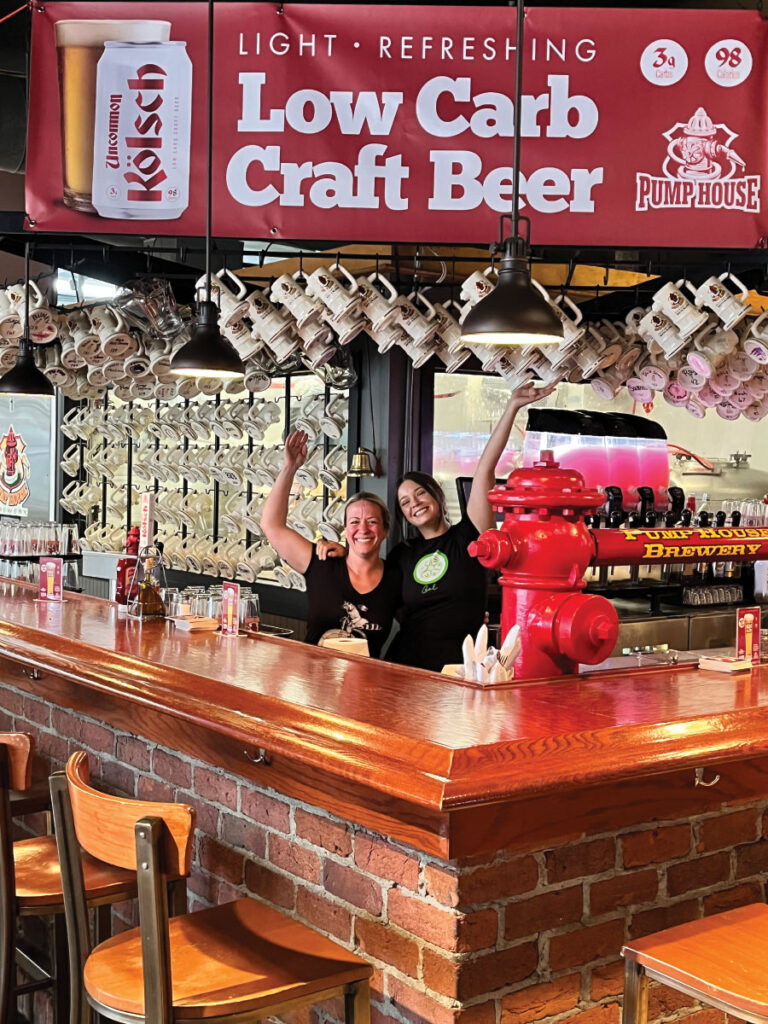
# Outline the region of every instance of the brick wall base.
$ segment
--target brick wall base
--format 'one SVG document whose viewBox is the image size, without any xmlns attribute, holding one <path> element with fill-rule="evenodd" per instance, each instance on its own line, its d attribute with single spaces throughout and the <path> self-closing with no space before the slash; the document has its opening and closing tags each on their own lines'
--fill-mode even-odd
<svg viewBox="0 0 768 1024">
<path fill-rule="evenodd" d="M 763 877 L 768 865 L 768 800 L 722 807 L 720 812 L 587 837 L 574 843 L 521 856 L 500 851 L 496 856 L 446 862 L 387 840 L 323 811 L 98 722 L 36 699 L 10 686 L 0 686 L 0 728 L 28 731 L 37 737 L 37 777 L 61 766 L 74 749 L 88 750 L 95 784 L 128 796 L 190 803 L 198 811 L 194 862 L 189 888 L 191 910 L 250 894 L 361 952 L 374 966 L 372 1024 L 619 1024 L 622 973 L 619 951 L 623 941 L 764 897 Z M 686 1024 L 723 1024 L 724 1015 L 656 984 L 650 992 L 650 1021 L 686 1020 Z M 291 1015 L 291 1024 L 323 1024 L 344 1018 L 342 1006 L 334 1003 Z M 135 924 L 134 908 L 126 903 L 115 909 L 116 929 Z M 37 1003 L 35 1021 L 47 1019 L 43 1002 Z"/>
</svg>

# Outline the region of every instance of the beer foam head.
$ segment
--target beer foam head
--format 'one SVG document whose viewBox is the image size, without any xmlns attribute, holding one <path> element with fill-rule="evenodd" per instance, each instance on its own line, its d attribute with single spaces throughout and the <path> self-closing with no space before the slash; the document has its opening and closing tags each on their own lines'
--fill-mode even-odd
<svg viewBox="0 0 768 1024">
<path fill-rule="evenodd" d="M 56 43 L 57 47 L 78 46 L 98 47 L 109 41 L 141 43 L 168 42 L 170 35 L 170 21 L 109 20 L 78 19 L 57 21 L 55 25 Z"/>
</svg>

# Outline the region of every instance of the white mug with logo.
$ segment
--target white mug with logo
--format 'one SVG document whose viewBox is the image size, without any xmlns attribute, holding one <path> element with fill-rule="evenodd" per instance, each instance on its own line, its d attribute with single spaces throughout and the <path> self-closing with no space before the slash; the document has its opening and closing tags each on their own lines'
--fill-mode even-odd
<svg viewBox="0 0 768 1024">
<path fill-rule="evenodd" d="M 683 284 L 692 292 L 696 291 L 687 279 L 682 278 L 675 283 L 669 282 L 662 286 L 653 296 L 652 310 L 663 312 L 676 326 L 682 337 L 687 338 L 701 328 L 707 321 L 708 315 L 688 300 L 682 291 Z"/>
<path fill-rule="evenodd" d="M 747 316 L 750 310 L 750 306 L 746 299 L 749 290 L 736 276 L 729 272 L 724 272 L 719 277 L 712 275 L 693 292 L 694 300 L 698 307 L 704 306 L 711 310 L 722 322 L 726 329 L 731 329 Z M 733 282 L 739 290 L 738 297 L 723 284 L 727 280 Z"/>
<path fill-rule="evenodd" d="M 332 316 L 341 317 L 360 312 L 362 300 L 359 291 L 359 285 L 354 277 L 340 262 L 338 265 L 319 268 L 310 274 L 307 281 L 306 293 L 309 297 L 318 299 Z"/>
<path fill-rule="evenodd" d="M 210 277 L 211 299 L 219 305 L 222 326 L 228 326 L 248 314 L 248 303 L 246 299 L 247 288 L 241 279 L 225 267 Z M 204 298 L 206 287 L 206 278 L 203 274 L 196 282 L 196 291 L 198 298 Z"/>
<path fill-rule="evenodd" d="M 699 373 L 706 377 L 711 377 L 725 357 L 732 352 L 738 343 L 738 337 L 735 331 L 724 329 L 718 322 L 707 326 L 693 337 L 693 348 L 686 353 L 686 360 L 691 367 Z"/>
<path fill-rule="evenodd" d="M 648 342 L 653 341 L 659 346 L 667 357 L 673 356 L 687 345 L 688 339 L 682 335 L 671 319 L 662 312 L 651 309 L 643 318 L 638 326 L 639 335 Z"/>
<path fill-rule="evenodd" d="M 23 332 L 23 326 L 9 289 L 0 289 L 0 338 L 5 342 L 19 339 Z"/>
<path fill-rule="evenodd" d="M 272 302 L 284 305 L 296 322 L 296 327 L 299 331 L 312 323 L 318 324 L 323 318 L 324 309 L 321 303 L 307 295 L 305 289 L 298 281 L 301 271 L 297 271 L 293 276 L 287 273 L 280 276 L 272 285 L 270 291 L 270 298 Z"/>
<path fill-rule="evenodd" d="M 470 309 L 494 290 L 498 277 L 494 267 L 490 266 L 481 271 L 475 271 L 461 284 L 460 299 L 465 305 L 462 311 L 465 317 Z"/>
<path fill-rule="evenodd" d="M 387 278 L 381 273 L 375 272 L 366 277 L 362 276 L 356 278 L 360 295 L 362 312 L 370 322 L 374 331 L 380 331 L 389 324 L 395 322 L 399 319 L 399 312 L 395 304 L 398 296 L 398 292 Z M 384 288 L 385 295 L 379 288 Z"/>
</svg>

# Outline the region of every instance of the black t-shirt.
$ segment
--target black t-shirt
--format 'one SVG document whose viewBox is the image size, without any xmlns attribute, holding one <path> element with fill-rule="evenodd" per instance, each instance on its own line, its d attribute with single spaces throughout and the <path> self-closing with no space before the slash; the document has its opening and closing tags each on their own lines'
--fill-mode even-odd
<svg viewBox="0 0 768 1024">
<path fill-rule="evenodd" d="M 477 560 L 468 554 L 467 546 L 480 535 L 471 520 L 465 516 L 441 536 L 429 539 L 418 538 L 414 541 L 397 545 L 387 557 L 387 565 L 399 568 L 402 574 L 403 586 L 403 606 L 397 615 L 402 625 L 387 654 L 387 660 L 439 672 L 445 664 L 462 662 L 461 644 L 467 634 L 475 635 L 483 622 L 486 605 L 486 571 Z"/>
<path fill-rule="evenodd" d="M 324 633 L 332 629 L 340 629 L 354 635 L 363 635 L 367 638 L 370 655 L 377 658 L 390 632 L 395 612 L 401 601 L 401 575 L 396 568 L 385 566 L 382 578 L 376 587 L 368 593 L 362 594 L 355 590 L 350 580 L 345 558 L 330 558 L 322 562 L 313 550 L 311 561 L 304 575 L 307 583 L 308 615 L 307 643 L 317 644 Z"/>
</svg>

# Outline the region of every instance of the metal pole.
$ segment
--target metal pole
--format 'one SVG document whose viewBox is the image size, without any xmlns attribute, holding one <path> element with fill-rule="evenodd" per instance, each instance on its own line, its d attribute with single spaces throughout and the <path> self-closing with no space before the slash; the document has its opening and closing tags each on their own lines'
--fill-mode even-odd
<svg viewBox="0 0 768 1024">
<path fill-rule="evenodd" d="M 214 49 L 214 0 L 209 0 L 208 7 L 208 86 L 207 109 L 207 158 L 206 233 L 205 269 L 206 277 L 206 301 L 211 302 L 211 246 L 212 224 L 212 148 L 213 126 L 213 71 Z"/>
<path fill-rule="evenodd" d="M 515 248 L 515 255 L 517 255 L 517 246 L 519 215 L 521 124 L 521 105 L 523 82 L 523 53 L 525 8 L 522 0 L 517 0 L 516 8 L 517 18 L 515 56 L 515 95 L 514 99 L 513 178 L 512 223 L 512 232 Z"/>
</svg>

